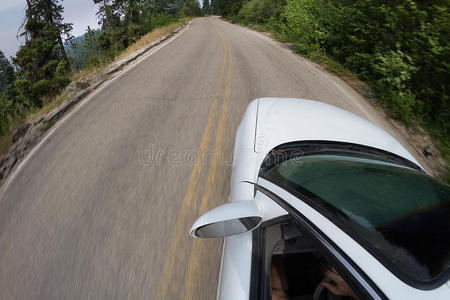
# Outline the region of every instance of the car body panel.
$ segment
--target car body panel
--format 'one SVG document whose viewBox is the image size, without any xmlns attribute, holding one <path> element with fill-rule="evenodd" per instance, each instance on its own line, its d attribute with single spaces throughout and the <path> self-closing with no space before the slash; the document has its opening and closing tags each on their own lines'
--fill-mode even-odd
<svg viewBox="0 0 450 300">
<path fill-rule="evenodd" d="M 255 170 L 258 170 L 259 168 L 256 152 L 254 150 L 254 142 L 256 129 L 258 105 L 258 101 L 252 101 L 247 108 L 244 114 L 236 134 L 233 157 L 232 170 L 230 188 L 230 201 L 247 200 L 252 200 L 254 197 L 254 185 L 244 182 L 247 181 L 254 183 L 255 181 Z"/>
<path fill-rule="evenodd" d="M 224 239 L 221 268 L 217 295 L 217 299 L 223 300 L 228 299 L 243 300 L 249 298 L 251 271 L 252 249 L 252 232 L 247 232 L 237 235 L 229 236 Z"/>
</svg>

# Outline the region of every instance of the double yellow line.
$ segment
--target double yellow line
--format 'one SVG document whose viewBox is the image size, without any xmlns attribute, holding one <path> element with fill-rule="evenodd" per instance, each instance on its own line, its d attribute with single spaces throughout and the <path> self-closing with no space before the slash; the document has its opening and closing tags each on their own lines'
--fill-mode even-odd
<svg viewBox="0 0 450 300">
<path fill-rule="evenodd" d="M 208 146 L 211 140 L 216 119 L 226 69 L 228 70 L 227 74 L 224 98 L 222 105 L 220 117 L 216 135 L 213 154 L 220 153 L 224 148 L 224 138 L 227 122 L 231 89 L 231 77 L 232 73 L 231 62 L 231 53 L 229 41 L 221 31 L 214 26 L 214 28 L 221 38 L 223 43 L 223 62 L 216 93 L 198 151 L 197 159 L 192 169 L 186 191 L 173 232 L 158 290 L 158 299 L 167 299 L 177 293 L 179 287 L 174 285 L 174 276 L 179 275 L 184 272 L 184 261 L 181 261 L 185 254 L 189 253 L 188 249 L 192 242 L 190 240 L 186 243 L 186 236 L 190 228 L 189 219 L 189 212 L 197 208 L 192 206 L 194 197 L 198 195 L 201 172 L 205 164 L 206 152 Z M 196 278 L 198 277 L 199 260 L 202 256 L 200 252 L 204 249 L 198 240 L 194 240 L 185 274 L 185 287 L 183 291 L 183 299 L 194 299 L 194 290 L 197 284 Z M 204 193 L 201 199 L 199 214 L 203 214 L 206 210 L 210 199 L 213 192 L 220 159 L 213 158 L 211 162 L 208 170 Z"/>
</svg>

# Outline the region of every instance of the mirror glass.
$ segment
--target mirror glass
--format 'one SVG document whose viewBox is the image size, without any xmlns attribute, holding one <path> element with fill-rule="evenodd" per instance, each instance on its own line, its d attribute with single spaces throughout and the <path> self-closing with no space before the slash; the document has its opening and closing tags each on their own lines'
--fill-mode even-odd
<svg viewBox="0 0 450 300">
<path fill-rule="evenodd" d="M 212 238 L 223 237 L 237 234 L 246 232 L 251 230 L 255 228 L 260 222 L 262 218 L 258 216 L 252 217 L 247 217 L 235 219 L 227 220 L 209 224 L 198 228 L 195 232 L 195 236 L 202 238 Z"/>
</svg>

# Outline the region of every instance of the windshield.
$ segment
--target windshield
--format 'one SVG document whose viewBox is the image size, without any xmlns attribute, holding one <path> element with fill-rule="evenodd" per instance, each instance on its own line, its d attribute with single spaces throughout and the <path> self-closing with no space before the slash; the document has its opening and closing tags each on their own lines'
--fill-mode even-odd
<svg viewBox="0 0 450 300">
<path fill-rule="evenodd" d="M 310 200 L 311 204 L 323 213 L 362 245 L 394 273 L 407 276 L 419 281 L 430 281 L 449 270 L 450 228 L 450 188 L 416 170 L 377 160 L 340 155 L 312 155 L 287 160 L 264 173 L 262 177 L 271 181 Z"/>
</svg>

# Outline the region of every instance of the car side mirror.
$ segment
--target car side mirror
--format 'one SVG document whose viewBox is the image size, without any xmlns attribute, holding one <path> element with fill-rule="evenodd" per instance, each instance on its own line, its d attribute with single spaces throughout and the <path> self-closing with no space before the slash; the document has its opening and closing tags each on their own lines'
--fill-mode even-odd
<svg viewBox="0 0 450 300">
<path fill-rule="evenodd" d="M 225 204 L 215 208 L 209 211 L 197 219 L 190 230 L 190 234 L 192 237 L 203 238 L 210 238 L 225 237 L 250 231 L 258 227 L 262 219 L 262 214 L 260 209 L 253 199 L 247 201 L 236 201 Z"/>
</svg>

